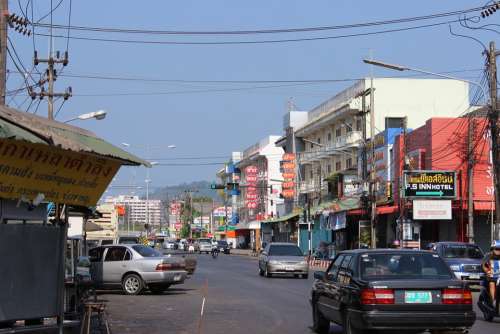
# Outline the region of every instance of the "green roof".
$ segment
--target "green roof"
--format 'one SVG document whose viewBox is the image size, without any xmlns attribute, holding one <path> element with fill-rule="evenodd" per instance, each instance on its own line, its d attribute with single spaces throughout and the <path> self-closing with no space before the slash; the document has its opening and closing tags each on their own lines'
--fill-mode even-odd
<svg viewBox="0 0 500 334">
<path fill-rule="evenodd" d="M 313 214 L 327 210 L 334 212 L 346 211 L 359 208 L 360 206 L 360 202 L 359 198 L 345 198 L 343 199 L 338 199 L 331 201 L 325 202 L 315 207 L 311 208 L 311 214 Z"/>
<path fill-rule="evenodd" d="M 150 167 L 150 163 L 131 154 L 118 147 L 113 145 L 98 137 L 93 133 L 84 129 L 44 118 L 30 113 L 18 111 L 4 106 L 0 106 L 0 138 L 5 139 L 11 139 L 38 144 L 43 144 L 57 147 L 75 152 L 88 153 L 121 160 L 122 164 L 129 165 L 143 165 Z"/>
<path fill-rule="evenodd" d="M 287 221 L 289 220 L 300 216 L 300 213 L 290 213 L 292 214 L 285 215 L 278 218 L 271 219 L 265 220 L 267 221 L 262 221 L 262 223 L 275 223 Z"/>
</svg>

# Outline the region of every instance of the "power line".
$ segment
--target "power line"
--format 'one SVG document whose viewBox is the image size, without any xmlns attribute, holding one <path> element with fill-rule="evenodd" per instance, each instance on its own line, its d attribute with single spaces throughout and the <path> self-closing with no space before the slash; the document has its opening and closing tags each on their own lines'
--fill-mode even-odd
<svg viewBox="0 0 500 334">
<path fill-rule="evenodd" d="M 50 12 L 43 16 L 35 22 L 32 23 L 33 26 L 39 25 L 41 21 L 42 21 L 49 16 L 51 16 L 51 24 L 46 25 L 48 26 L 53 26 L 52 23 L 52 16 L 55 10 L 57 10 L 63 2 L 65 0 L 60 0 L 58 4 L 54 7 L 53 8 L 52 1 L 52 0 L 51 1 L 51 8 Z"/>
<path fill-rule="evenodd" d="M 382 30 L 370 32 L 348 34 L 342 35 L 315 37 L 303 38 L 285 39 L 263 40 L 237 41 L 207 41 L 203 42 L 199 41 L 195 41 L 191 42 L 187 41 L 165 41 L 143 40 L 118 39 L 108 38 L 100 38 L 76 36 L 70 36 L 71 39 L 78 40 L 104 42 L 108 42 L 130 44 L 140 44 L 163 45 L 227 45 L 260 44 L 272 44 L 283 43 L 300 42 L 324 40 L 338 39 L 354 37 L 368 36 L 407 31 L 425 28 L 435 27 L 458 22 L 461 20 L 451 20 L 430 24 L 401 28 Z M 36 33 L 37 36 L 51 37 L 50 34 Z M 67 36 L 59 35 L 52 35 L 55 38 L 67 38 Z"/>
<path fill-rule="evenodd" d="M 272 29 L 246 30 L 207 31 L 190 31 L 168 30 L 135 29 L 127 28 L 115 28 L 103 27 L 81 26 L 62 25 L 53 25 L 52 28 L 57 29 L 66 29 L 70 28 L 74 30 L 111 33 L 141 34 L 156 35 L 243 35 L 266 34 L 291 33 L 313 32 L 322 31 L 348 29 L 397 24 L 447 17 L 481 11 L 485 7 L 475 7 L 473 8 L 444 12 L 420 16 L 402 18 L 351 24 L 341 25 L 323 26 L 296 28 Z M 51 26 L 39 22 L 32 24 L 35 26 L 47 28 Z"/>
</svg>

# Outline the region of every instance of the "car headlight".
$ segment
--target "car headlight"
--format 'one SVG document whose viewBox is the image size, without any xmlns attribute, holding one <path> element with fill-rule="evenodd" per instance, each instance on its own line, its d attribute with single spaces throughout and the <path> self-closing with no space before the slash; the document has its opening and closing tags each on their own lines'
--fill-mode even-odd
<svg viewBox="0 0 500 334">
<path fill-rule="evenodd" d="M 460 265 L 450 265 L 450 269 L 454 271 L 460 271 Z"/>
</svg>

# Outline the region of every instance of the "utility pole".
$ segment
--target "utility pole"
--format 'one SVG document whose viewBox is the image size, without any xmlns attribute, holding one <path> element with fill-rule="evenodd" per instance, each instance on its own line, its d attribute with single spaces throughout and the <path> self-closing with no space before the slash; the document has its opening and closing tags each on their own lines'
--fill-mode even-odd
<svg viewBox="0 0 500 334">
<path fill-rule="evenodd" d="M 400 175 L 400 180 L 399 184 L 400 190 L 399 204 L 400 210 L 400 215 L 398 227 L 398 238 L 401 243 L 401 247 L 404 245 L 402 244 L 404 235 L 403 230 L 404 224 L 406 224 L 406 200 L 403 195 L 404 179 L 404 175 Z M 407 161 L 408 148 L 407 147 L 407 117 L 404 117 L 402 121 L 403 134 L 402 138 L 403 144 L 403 150 L 402 169 L 403 171 L 409 168 Z"/>
<path fill-rule="evenodd" d="M 370 223 L 371 231 L 371 248 L 376 248 L 376 222 L 377 216 L 376 193 L 376 185 L 375 162 L 375 134 L 374 95 L 373 80 L 373 76 L 371 76 L 370 83 L 370 131 L 371 153 L 370 183 L 370 189 L 371 211 Z"/>
<path fill-rule="evenodd" d="M 38 54 L 35 50 L 34 57 L 34 64 L 35 66 L 41 63 L 47 63 L 48 66 L 46 74 L 46 78 L 41 79 L 39 83 L 41 87 L 40 92 L 36 93 L 32 88 L 28 88 L 29 94 L 33 100 L 38 97 L 42 99 L 47 96 L 48 102 L 48 120 L 54 120 L 54 97 L 61 97 L 65 100 L 68 100 L 72 95 L 72 88 L 68 87 L 64 93 L 54 93 L 54 83 L 57 79 L 57 72 L 55 68 L 55 64 L 61 64 L 66 67 L 69 63 L 68 52 L 64 52 L 64 57 L 61 58 L 59 50 L 54 58 L 52 48 L 52 42 L 49 52 L 49 57 L 46 59 L 38 59 Z M 48 82 L 48 92 L 46 92 L 42 85 Z"/>
<path fill-rule="evenodd" d="M 8 14 L 9 16 L 8 7 L 8 0 L 0 0 L 0 62 L 0 105 L 5 105 L 6 85 L 6 61 L 7 45 L 8 23 Z"/>
<path fill-rule="evenodd" d="M 500 158 L 499 151 L 499 141 L 498 134 L 499 136 L 498 126 L 499 112 L 497 106 L 497 73 L 496 58 L 498 54 L 495 47 L 495 43 L 492 41 L 489 46 L 488 59 L 488 64 L 490 95 L 490 99 L 489 122 L 492 147 L 492 160 L 493 170 L 495 205 L 495 213 L 496 236 L 492 236 L 497 239 L 500 229 L 500 216 L 499 212 L 500 208 L 500 163 L 498 163 Z"/>
<path fill-rule="evenodd" d="M 468 203 L 467 207 L 468 211 L 468 243 L 474 243 L 474 234 L 473 197 L 474 186 L 473 185 L 473 173 L 475 162 L 475 157 L 473 147 L 475 126 L 474 122 L 473 113 L 468 118 L 468 125 L 467 146 L 468 144 L 467 155 L 468 160 L 467 169 L 467 174 L 468 182 L 467 180 Z"/>
</svg>

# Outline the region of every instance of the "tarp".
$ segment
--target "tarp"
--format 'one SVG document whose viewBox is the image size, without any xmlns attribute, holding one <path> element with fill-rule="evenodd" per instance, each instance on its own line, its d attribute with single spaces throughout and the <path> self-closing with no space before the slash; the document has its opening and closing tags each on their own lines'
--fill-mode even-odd
<svg viewBox="0 0 500 334">
<path fill-rule="evenodd" d="M 336 200 L 326 202 L 319 205 L 311 209 L 311 214 L 327 214 L 330 212 L 334 212 L 347 211 L 359 208 L 361 204 L 359 198 L 353 198 L 336 199 Z"/>
</svg>

